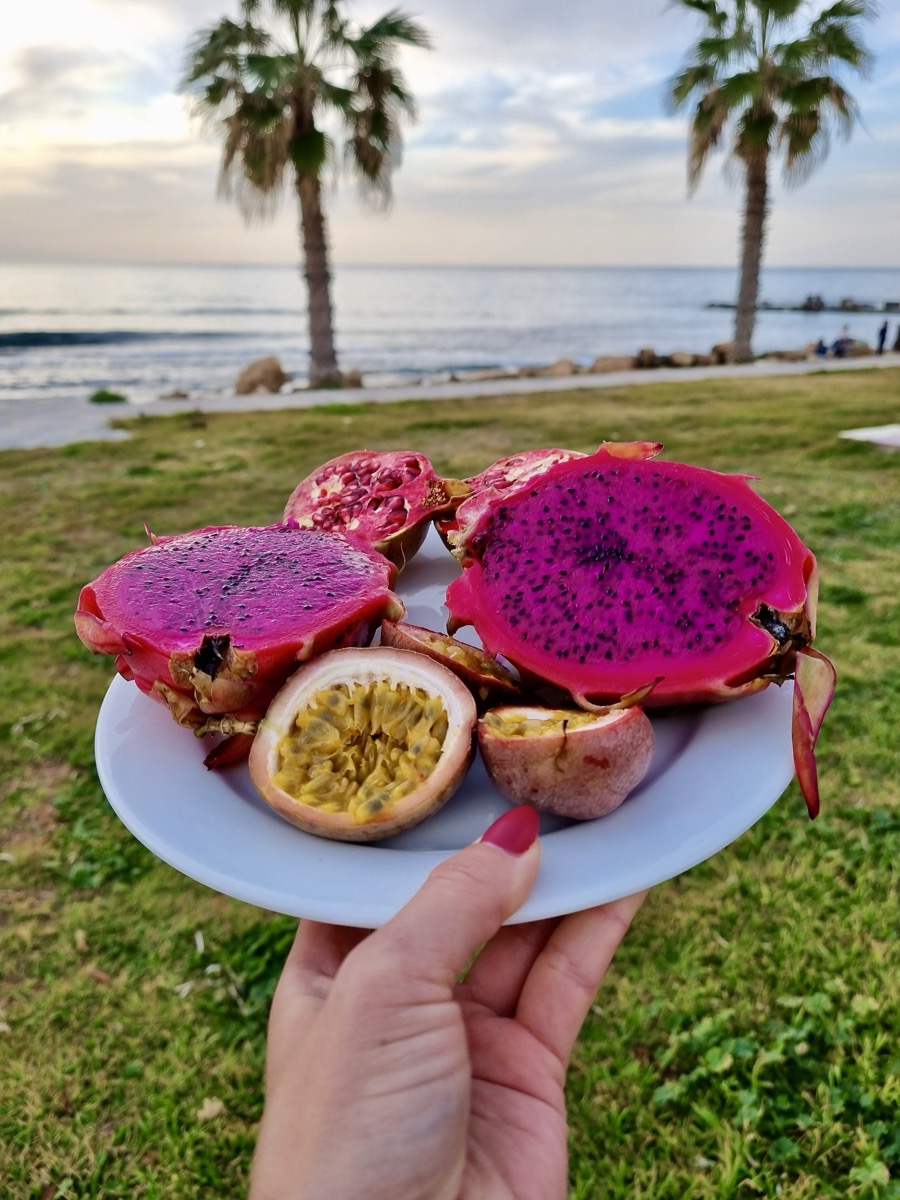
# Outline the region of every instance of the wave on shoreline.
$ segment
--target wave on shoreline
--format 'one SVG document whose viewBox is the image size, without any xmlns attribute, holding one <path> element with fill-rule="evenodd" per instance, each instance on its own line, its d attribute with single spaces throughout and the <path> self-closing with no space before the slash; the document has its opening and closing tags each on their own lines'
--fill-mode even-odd
<svg viewBox="0 0 900 1200">
<path fill-rule="evenodd" d="M 135 342 L 210 339 L 226 338 L 230 335 L 224 331 L 207 331 L 197 332 L 165 331 L 161 332 L 118 330 L 103 330 L 99 331 L 19 331 L 0 334 L 0 351 L 4 350 L 120 344 Z"/>
</svg>

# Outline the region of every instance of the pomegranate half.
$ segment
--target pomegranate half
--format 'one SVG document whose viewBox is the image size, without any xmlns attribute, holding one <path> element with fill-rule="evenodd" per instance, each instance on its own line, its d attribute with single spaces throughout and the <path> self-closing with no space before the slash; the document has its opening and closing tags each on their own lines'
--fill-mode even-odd
<svg viewBox="0 0 900 1200">
<path fill-rule="evenodd" d="M 452 672 L 422 654 L 384 647 L 337 649 L 317 657 L 291 677 L 276 696 L 261 723 L 249 755 L 250 776 L 263 799 L 284 818 L 309 833 L 336 840 L 362 842 L 379 840 L 415 826 L 442 807 L 461 783 L 474 754 L 475 703 L 469 690 Z"/>
<path fill-rule="evenodd" d="M 470 485 L 462 481 L 440 477 L 427 457 L 416 451 L 381 451 L 359 450 L 342 455 L 319 466 L 296 486 L 285 506 L 283 519 L 305 529 L 318 529 L 341 533 L 353 541 L 376 549 L 401 569 L 420 548 L 432 520 L 453 511 L 471 491 Z"/>
</svg>

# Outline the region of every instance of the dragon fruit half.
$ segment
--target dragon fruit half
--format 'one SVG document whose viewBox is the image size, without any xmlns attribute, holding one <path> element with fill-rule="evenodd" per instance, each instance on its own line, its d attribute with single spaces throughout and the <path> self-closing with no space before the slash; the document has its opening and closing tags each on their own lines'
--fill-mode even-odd
<svg viewBox="0 0 900 1200">
<path fill-rule="evenodd" d="M 450 630 L 473 624 L 489 654 L 504 656 L 523 672 L 570 692 L 578 704 L 613 700 L 657 679 L 645 706 L 732 700 L 795 675 L 793 737 L 796 771 L 812 817 L 819 807 L 813 746 L 833 693 L 834 671 L 828 659 L 810 647 L 814 636 L 817 578 L 815 559 L 786 521 L 751 488 L 748 479 L 654 458 L 660 446 L 635 442 L 630 455 L 625 445 L 603 445 L 593 455 L 557 464 L 516 492 L 493 499 L 457 548 L 464 570 L 446 591 Z"/>
<path fill-rule="evenodd" d="M 167 704 L 178 722 L 201 732 L 217 732 L 250 736 L 243 724 L 257 720 L 298 663 L 332 647 L 368 644 L 383 617 L 403 615 L 403 605 L 390 589 L 396 571 L 383 556 L 330 533 L 300 530 L 286 524 L 263 527 L 210 527 L 171 537 L 152 537 L 150 545 L 127 554 L 81 590 L 75 622 L 78 635 L 91 651 L 114 655 L 117 672 L 156 700 Z"/>
</svg>

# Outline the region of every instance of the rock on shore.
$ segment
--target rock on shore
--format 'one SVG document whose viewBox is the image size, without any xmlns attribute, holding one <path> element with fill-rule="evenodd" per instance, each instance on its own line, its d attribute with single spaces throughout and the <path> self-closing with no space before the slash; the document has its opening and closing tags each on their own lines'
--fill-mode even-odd
<svg viewBox="0 0 900 1200">
<path fill-rule="evenodd" d="M 235 395 L 248 395 L 257 392 L 277 393 L 291 377 L 283 371 L 280 361 L 274 356 L 269 356 L 253 361 L 241 371 L 235 383 Z"/>
</svg>

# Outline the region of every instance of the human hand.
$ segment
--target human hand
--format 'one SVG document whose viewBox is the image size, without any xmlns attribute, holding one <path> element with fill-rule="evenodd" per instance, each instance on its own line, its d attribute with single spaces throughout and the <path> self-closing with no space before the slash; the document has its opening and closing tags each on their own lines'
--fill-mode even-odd
<svg viewBox="0 0 900 1200">
<path fill-rule="evenodd" d="M 540 859 L 537 814 L 527 806 L 508 811 L 475 843 L 440 864 L 402 910 L 375 933 L 302 921 L 275 994 L 269 1028 L 266 1101 L 252 1173 L 250 1200 L 563 1200 L 567 1193 L 567 1127 L 564 1096 L 565 1073 L 572 1046 L 617 946 L 643 899 L 643 894 L 561 918 L 501 927 L 524 901 L 536 878 Z M 459 977 L 481 945 L 483 949 L 460 983 Z"/>
</svg>

